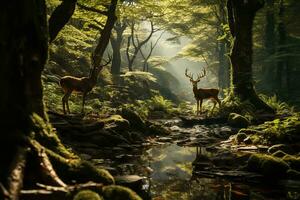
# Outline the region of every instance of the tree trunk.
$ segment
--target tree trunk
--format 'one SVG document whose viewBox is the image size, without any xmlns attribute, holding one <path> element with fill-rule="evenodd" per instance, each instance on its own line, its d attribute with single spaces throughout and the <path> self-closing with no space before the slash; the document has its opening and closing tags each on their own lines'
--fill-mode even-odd
<svg viewBox="0 0 300 200">
<path fill-rule="evenodd" d="M 280 0 L 279 7 L 279 11 L 278 18 L 279 16 L 279 21 L 277 29 L 278 35 L 278 44 L 277 55 L 280 57 L 277 63 L 276 78 L 276 88 L 277 92 L 282 92 L 282 91 L 284 87 L 284 81 L 285 71 L 287 66 L 287 62 L 285 54 L 286 54 L 286 36 L 287 38 L 286 28 L 284 22 L 284 9 L 283 0 Z"/>
<path fill-rule="evenodd" d="M 116 15 L 115 13 L 118 0 L 111 0 L 111 2 L 110 6 L 108 10 L 107 21 L 102 31 L 101 30 L 101 35 L 97 45 L 92 55 L 92 60 L 94 68 L 102 66 L 101 65 L 101 63 L 103 55 L 110 40 L 111 33 L 114 26 L 115 22 L 117 19 Z"/>
<path fill-rule="evenodd" d="M 227 59 L 225 53 L 226 55 L 226 45 L 225 41 L 218 41 L 218 54 L 219 66 L 218 75 L 219 79 L 218 84 L 220 89 L 224 89 L 229 87 L 229 67 Z"/>
<path fill-rule="evenodd" d="M 230 24 L 231 28 L 233 37 L 235 38 L 233 48 L 230 57 L 231 62 L 232 66 L 232 91 L 234 95 L 239 97 L 243 101 L 250 101 L 256 108 L 260 110 L 264 110 L 269 112 L 273 112 L 273 110 L 257 96 L 253 86 L 252 73 L 252 56 L 253 52 L 252 47 L 252 30 L 254 18 L 256 13 L 259 9 L 263 7 L 262 1 L 258 0 L 245 1 L 237 0 L 229 0 L 229 4 L 232 6 L 232 10 L 227 13 L 233 13 L 233 16 L 229 16 Z"/>
<path fill-rule="evenodd" d="M 228 57 L 225 55 L 229 52 L 227 52 L 227 39 L 225 38 L 217 42 L 217 52 L 219 63 L 219 68 L 218 73 L 219 79 L 218 84 L 220 89 L 224 89 L 229 87 L 230 83 L 229 70 L 230 72 Z M 221 0 L 219 1 L 218 10 L 218 14 L 219 24 L 217 32 L 218 37 L 223 37 L 224 33 L 224 30 L 223 25 L 228 23 L 226 16 L 226 5 L 225 1 Z M 220 92 L 223 93 L 223 91 Z"/>
<path fill-rule="evenodd" d="M 120 21 L 115 24 L 115 28 L 116 36 L 115 38 L 112 34 L 111 39 L 110 39 L 113 51 L 113 57 L 111 69 L 111 73 L 114 75 L 116 75 L 120 74 L 121 66 L 121 53 L 120 51 L 123 39 L 123 32 L 125 31 L 126 27 L 126 25 L 125 24 L 121 25 Z"/>
<path fill-rule="evenodd" d="M 0 34 L 0 58 L 1 62 L 0 69 L 0 89 L 2 93 L 0 96 L 0 112 L 3 117 L 1 121 L 0 159 L 0 181 L 8 190 L 10 197 L 0 197 L 0 199 L 16 199 L 22 184 L 22 175 L 26 158 L 26 151 L 28 137 L 35 128 L 31 119 L 31 114 L 36 113 L 46 120 L 46 114 L 44 113 L 43 96 L 43 92 L 41 78 L 41 73 L 47 58 L 48 44 L 48 33 L 45 2 L 40 0 L 17 1 L 13 0 L 8 3 L 2 3 L 0 10 L 0 27 L 2 27 Z"/>
<path fill-rule="evenodd" d="M 275 45 L 276 42 L 275 29 L 274 2 L 274 0 L 266 0 L 267 11 L 266 14 L 266 22 L 264 40 L 264 45 L 266 50 L 267 56 L 267 61 L 262 70 L 262 76 L 263 80 L 262 85 L 263 88 L 266 88 L 267 91 L 273 91 L 274 81 L 274 76 L 275 78 L 274 71 L 274 67 L 275 63 L 274 63 Z"/>
<path fill-rule="evenodd" d="M 63 1 L 53 12 L 49 20 L 49 32 L 50 42 L 51 42 L 55 39 L 59 32 L 65 25 L 69 20 L 73 14 L 75 10 L 77 0 L 63 0 Z"/>
</svg>

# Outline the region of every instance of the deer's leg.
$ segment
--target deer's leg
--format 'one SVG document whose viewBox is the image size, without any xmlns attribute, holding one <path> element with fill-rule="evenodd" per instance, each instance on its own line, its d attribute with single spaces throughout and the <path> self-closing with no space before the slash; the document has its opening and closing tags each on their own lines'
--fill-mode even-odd
<svg viewBox="0 0 300 200">
<path fill-rule="evenodd" d="M 65 100 L 66 96 L 66 93 L 62 98 L 63 111 L 65 115 L 66 113 L 65 104 L 66 104 Z"/>
<path fill-rule="evenodd" d="M 217 103 L 217 102 L 214 98 L 213 101 L 214 104 L 211 112 L 213 112 L 214 109 Z"/>
<path fill-rule="evenodd" d="M 199 113 L 199 100 L 196 100 L 197 107 L 196 114 L 197 116 Z"/>
<path fill-rule="evenodd" d="M 69 92 L 65 95 L 66 97 L 65 98 L 65 102 L 67 109 L 68 114 L 72 113 L 70 111 L 70 110 L 68 101 L 70 96 L 72 92 L 73 91 Z"/>
<path fill-rule="evenodd" d="M 221 106 L 221 100 L 220 102 L 219 98 L 217 98 L 217 101 L 219 105 L 219 109 Z"/>
<path fill-rule="evenodd" d="M 80 112 L 84 113 L 84 107 L 86 95 L 86 93 L 83 93 L 82 107 L 82 111 Z"/>
<path fill-rule="evenodd" d="M 200 102 L 200 113 L 202 113 L 202 107 L 203 99 L 201 99 Z"/>
</svg>

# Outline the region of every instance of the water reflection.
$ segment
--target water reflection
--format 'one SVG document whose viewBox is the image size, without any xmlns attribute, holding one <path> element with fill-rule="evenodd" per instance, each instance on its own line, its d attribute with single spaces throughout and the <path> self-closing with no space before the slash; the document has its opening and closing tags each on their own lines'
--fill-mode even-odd
<svg viewBox="0 0 300 200">
<path fill-rule="evenodd" d="M 113 162 L 112 166 L 118 169 L 119 174 L 135 174 L 148 177 L 143 188 L 149 191 L 152 200 L 247 200 L 255 200 L 296 199 L 300 199 L 299 189 L 300 187 L 290 188 L 275 186 L 268 183 L 255 184 L 249 185 L 243 182 L 236 182 L 214 177 L 205 177 L 194 173 L 198 171 L 208 171 L 215 167 L 211 160 L 216 156 L 216 152 L 209 151 L 205 148 L 195 147 L 181 147 L 174 144 L 164 144 L 166 145 L 155 146 L 145 150 L 137 156 L 131 156 L 120 159 Z M 144 195 L 144 199 L 147 199 Z"/>
<path fill-rule="evenodd" d="M 146 152 L 147 156 L 144 157 L 149 161 L 149 166 L 155 171 L 150 175 L 151 189 L 151 194 L 154 200 L 201 200 L 246 200 L 283 199 L 300 199 L 299 192 L 286 191 L 284 188 L 280 188 L 277 186 L 269 186 L 265 184 L 248 185 L 244 183 L 233 182 L 219 178 L 211 178 L 196 176 L 193 175 L 193 170 L 205 170 L 209 170 L 212 164 L 209 160 L 215 156 L 215 152 L 208 151 L 206 148 L 200 147 L 181 147 L 174 144 L 170 144 L 154 147 Z M 198 164 L 193 166 L 193 163 L 199 162 L 200 160 L 202 164 L 200 169 Z"/>
</svg>

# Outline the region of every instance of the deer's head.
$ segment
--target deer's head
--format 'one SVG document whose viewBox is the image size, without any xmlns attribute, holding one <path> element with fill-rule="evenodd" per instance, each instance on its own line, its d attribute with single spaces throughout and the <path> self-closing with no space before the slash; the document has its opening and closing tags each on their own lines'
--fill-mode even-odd
<svg viewBox="0 0 300 200">
<path fill-rule="evenodd" d="M 201 73 L 197 74 L 197 77 L 194 81 L 193 75 L 192 73 L 188 73 L 188 69 L 186 69 L 185 72 L 185 76 L 189 78 L 190 81 L 193 86 L 193 88 L 197 88 L 198 81 L 199 83 L 202 77 L 203 78 L 205 75 L 206 77 L 206 71 L 204 68 L 203 71 Z"/>
</svg>

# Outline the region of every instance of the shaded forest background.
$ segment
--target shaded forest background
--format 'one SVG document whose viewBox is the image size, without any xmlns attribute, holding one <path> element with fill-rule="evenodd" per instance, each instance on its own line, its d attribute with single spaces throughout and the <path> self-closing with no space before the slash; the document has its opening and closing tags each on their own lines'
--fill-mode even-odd
<svg viewBox="0 0 300 200">
<path fill-rule="evenodd" d="M 119 4 L 117 8 L 118 19 L 114 27 L 110 43 L 105 55 L 113 55 L 112 66 L 104 68 L 100 74 L 98 86 L 88 98 L 88 109 L 98 108 L 107 109 L 125 104 L 139 104 L 137 100 L 144 100 L 152 97 L 159 101 L 165 99 L 177 103 L 181 100 L 193 101 L 193 95 L 188 81 L 184 76 L 184 69 L 189 68 L 194 72 L 198 72 L 205 66 L 208 71 L 208 76 L 200 83 L 202 87 L 218 87 L 226 92 L 229 87 L 230 80 L 228 55 L 233 42 L 229 32 L 224 2 L 218 0 L 197 2 L 193 1 L 132 2 L 126 1 Z M 296 79 L 299 75 L 299 42 L 298 1 L 282 1 L 268 0 L 263 8 L 258 13 L 255 19 L 253 37 L 254 45 L 254 60 L 253 69 L 255 86 L 258 93 L 268 95 L 295 106 L 299 105 L 299 83 Z M 91 53 L 97 44 L 97 40 L 106 20 L 104 2 L 96 3 L 92 1 L 79 1 L 74 14 L 50 47 L 50 57 L 44 72 L 46 102 L 50 109 L 59 110 L 61 91 L 57 83 L 60 77 L 66 75 L 85 76 L 89 74 Z M 49 15 L 60 2 L 52 0 L 48 2 L 48 9 Z M 71 97 L 71 107 L 79 107 L 78 99 Z M 150 84 L 149 93 L 144 93 L 145 89 Z M 128 87 L 115 87 L 115 85 Z"/>
</svg>

